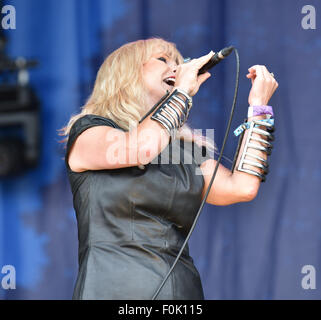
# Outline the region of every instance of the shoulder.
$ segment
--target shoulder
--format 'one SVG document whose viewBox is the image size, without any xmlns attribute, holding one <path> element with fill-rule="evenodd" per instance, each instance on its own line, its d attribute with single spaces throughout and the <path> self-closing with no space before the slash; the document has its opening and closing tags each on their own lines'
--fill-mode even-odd
<svg viewBox="0 0 321 320">
<path fill-rule="evenodd" d="M 89 152 L 93 148 L 98 146 L 100 148 L 99 144 L 105 140 L 101 136 L 105 132 L 102 127 L 109 127 L 117 129 L 121 129 L 114 121 L 108 118 L 102 116 L 91 114 L 87 114 L 77 119 L 72 125 L 69 134 L 66 146 L 66 150 L 65 161 L 68 169 L 70 168 L 68 164 L 69 158 L 74 154 L 75 146 L 78 151 L 84 149 L 85 149 Z M 89 129 L 94 127 L 94 135 Z M 78 138 L 81 136 L 80 141 Z M 99 128 L 100 130 L 95 130 Z M 97 153 L 95 152 L 95 153 L 97 157 Z"/>
<path fill-rule="evenodd" d="M 115 128 L 120 128 L 114 121 L 108 118 L 101 116 L 92 114 L 88 114 L 83 116 L 76 120 L 72 126 L 71 131 L 74 130 L 85 129 L 88 127 L 96 126 L 100 125 L 107 126 L 111 126 Z"/>
<path fill-rule="evenodd" d="M 68 138 L 67 147 L 72 144 L 79 135 L 86 130 L 92 127 L 99 126 L 109 126 L 115 128 L 121 129 L 114 121 L 108 118 L 102 116 L 91 114 L 87 114 L 77 119 L 73 124 L 70 130 Z"/>
</svg>

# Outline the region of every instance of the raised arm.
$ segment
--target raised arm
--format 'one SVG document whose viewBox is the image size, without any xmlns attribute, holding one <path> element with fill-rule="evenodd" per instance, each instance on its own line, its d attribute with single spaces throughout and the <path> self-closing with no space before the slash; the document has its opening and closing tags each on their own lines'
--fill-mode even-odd
<svg viewBox="0 0 321 320">
<path fill-rule="evenodd" d="M 237 169 L 246 140 L 248 133 L 246 129 L 242 142 L 236 163 L 233 173 L 222 165 L 219 166 L 215 179 L 208 196 L 207 203 L 215 205 L 227 205 L 240 202 L 245 202 L 253 200 L 256 196 L 260 187 L 261 179 L 254 175 L 245 172 L 239 171 Z M 274 78 L 266 68 L 267 67 L 257 65 L 250 68 L 247 76 L 252 82 L 252 87 L 249 96 L 249 102 L 250 106 L 258 106 L 267 105 L 271 97 L 279 85 Z M 216 164 L 215 160 L 210 159 L 202 163 L 201 168 L 204 180 L 203 198 L 209 185 Z M 265 160 L 267 159 L 266 153 L 258 150 L 251 150 L 251 153 Z M 263 170 L 246 163 L 245 168 L 263 174 Z M 248 118 L 248 122 L 255 120 L 261 120 L 266 118 L 266 116 L 262 115 Z M 255 138 L 262 138 L 260 134 L 254 133 L 251 135 Z M 265 143 L 257 142 L 255 144 L 266 147 Z"/>
<path fill-rule="evenodd" d="M 169 142 L 170 136 L 161 123 L 152 119 L 153 113 L 146 118 L 135 128 L 127 132 L 106 126 L 98 126 L 90 128 L 81 133 L 74 143 L 69 154 L 68 164 L 73 171 L 78 172 L 82 172 L 88 170 L 94 170 L 113 169 L 140 165 L 149 163 L 166 147 Z M 195 95 L 199 89 L 200 85 L 207 80 L 210 76 L 208 72 L 198 76 L 198 70 L 213 56 L 214 52 L 210 52 L 209 54 L 181 65 L 176 65 L 172 71 L 176 76 L 176 80 L 172 92 L 177 88 L 182 90 L 190 96 Z M 180 107 L 177 108 L 177 103 L 186 101 L 184 95 L 178 94 L 178 101 L 169 102 L 172 108 L 168 110 L 174 115 L 180 113 Z M 163 68 L 165 73 L 171 73 L 169 65 Z M 153 60 L 153 64 L 158 63 L 157 61 Z"/>
</svg>

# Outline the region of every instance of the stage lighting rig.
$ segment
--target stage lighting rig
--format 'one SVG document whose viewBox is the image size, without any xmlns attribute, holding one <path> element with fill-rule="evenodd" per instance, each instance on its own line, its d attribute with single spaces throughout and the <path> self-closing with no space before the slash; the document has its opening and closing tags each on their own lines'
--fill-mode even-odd
<svg viewBox="0 0 321 320">
<path fill-rule="evenodd" d="M 40 151 L 40 118 L 39 101 L 35 93 L 29 84 L 29 74 L 28 69 L 37 65 L 37 61 L 27 60 L 21 57 L 16 59 L 9 58 L 5 53 L 6 39 L 2 33 L 0 33 L 0 177 L 8 177 L 20 174 L 24 172 L 29 168 L 35 167 L 38 163 Z"/>
</svg>

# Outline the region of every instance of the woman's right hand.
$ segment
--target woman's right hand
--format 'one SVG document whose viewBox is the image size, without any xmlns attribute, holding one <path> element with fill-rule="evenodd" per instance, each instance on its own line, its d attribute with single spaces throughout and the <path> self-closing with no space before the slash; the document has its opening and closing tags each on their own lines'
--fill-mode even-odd
<svg viewBox="0 0 321 320">
<path fill-rule="evenodd" d="M 198 71 L 210 60 L 215 53 L 212 50 L 210 53 L 201 57 L 179 65 L 176 70 L 176 75 L 175 73 L 176 79 L 174 89 L 178 88 L 183 90 L 191 96 L 194 96 L 198 91 L 202 83 L 204 83 L 211 75 L 208 71 L 198 76 Z"/>
</svg>

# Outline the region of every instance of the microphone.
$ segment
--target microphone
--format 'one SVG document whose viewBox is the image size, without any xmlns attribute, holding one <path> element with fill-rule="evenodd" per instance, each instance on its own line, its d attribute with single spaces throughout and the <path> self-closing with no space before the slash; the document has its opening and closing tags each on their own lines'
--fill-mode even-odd
<svg viewBox="0 0 321 320">
<path fill-rule="evenodd" d="M 198 75 L 202 74 L 209 70 L 209 69 L 213 67 L 230 54 L 234 49 L 233 45 L 229 47 L 223 48 L 223 49 L 213 55 L 209 62 L 208 62 L 199 70 Z"/>
</svg>

